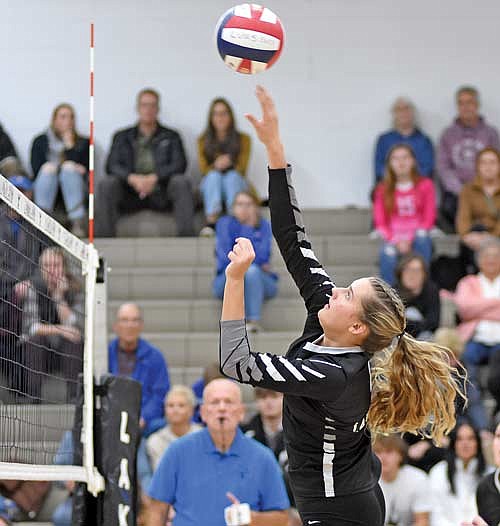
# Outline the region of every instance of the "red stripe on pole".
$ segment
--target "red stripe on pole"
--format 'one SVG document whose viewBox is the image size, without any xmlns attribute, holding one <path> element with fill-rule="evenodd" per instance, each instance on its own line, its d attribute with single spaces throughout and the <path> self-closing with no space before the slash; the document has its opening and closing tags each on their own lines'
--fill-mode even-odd
<svg viewBox="0 0 500 526">
<path fill-rule="evenodd" d="M 90 73 L 90 96 L 93 96 L 94 94 L 94 73 L 92 70 Z"/>
<path fill-rule="evenodd" d="M 93 145 L 94 143 L 94 122 L 92 121 L 90 121 L 90 130 L 89 141 L 89 145 Z"/>
<path fill-rule="evenodd" d="M 94 25 L 95 24 L 91 23 L 91 47 L 94 47 Z"/>
</svg>

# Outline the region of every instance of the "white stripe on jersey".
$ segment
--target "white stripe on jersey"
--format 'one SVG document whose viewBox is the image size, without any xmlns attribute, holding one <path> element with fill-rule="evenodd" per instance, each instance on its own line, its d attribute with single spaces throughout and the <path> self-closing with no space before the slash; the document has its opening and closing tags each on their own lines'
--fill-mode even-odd
<svg viewBox="0 0 500 526">
<path fill-rule="evenodd" d="M 311 362 L 312 362 L 325 364 L 330 366 L 342 369 L 342 368 L 340 365 L 323 361 L 321 360 L 313 359 L 308 360 Z"/>
<path fill-rule="evenodd" d="M 308 248 L 300 247 L 300 250 L 305 258 L 311 259 L 317 262 L 319 262 L 313 250 Z"/>
<path fill-rule="evenodd" d="M 337 440 L 335 435 L 331 435 L 325 432 L 324 436 L 323 451 L 323 476 L 325 495 L 327 497 L 334 497 L 335 495 L 334 477 L 333 470 L 333 463 L 335 456 L 335 444 L 331 442 L 325 442 L 328 440 L 333 441 Z M 333 420 L 326 417 L 325 421 L 331 421 Z"/>
<path fill-rule="evenodd" d="M 287 360 L 281 356 L 280 355 L 279 360 L 292 374 L 297 380 L 302 381 L 306 381 L 306 379 L 296 367 L 291 363 Z"/>
<path fill-rule="evenodd" d="M 326 376 L 321 373 L 310 368 L 305 365 L 301 364 L 302 369 L 319 378 L 325 378 Z"/>
<path fill-rule="evenodd" d="M 283 377 L 272 363 L 271 359 L 268 355 L 264 354 L 259 354 L 260 357 L 266 367 L 266 370 L 271 377 L 276 381 L 285 381 L 285 378 Z"/>
<path fill-rule="evenodd" d="M 310 270 L 311 274 L 320 274 L 328 278 L 329 278 L 329 276 L 325 270 L 323 268 L 319 267 L 311 267 Z"/>
</svg>

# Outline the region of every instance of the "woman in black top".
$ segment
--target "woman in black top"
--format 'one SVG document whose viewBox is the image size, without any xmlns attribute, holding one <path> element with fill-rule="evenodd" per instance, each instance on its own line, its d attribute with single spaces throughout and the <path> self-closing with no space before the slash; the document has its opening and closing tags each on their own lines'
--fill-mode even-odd
<svg viewBox="0 0 500 526">
<path fill-rule="evenodd" d="M 74 110 L 71 105 L 64 103 L 59 105 L 54 109 L 50 125 L 46 131 L 34 139 L 31 150 L 31 166 L 35 178 L 34 187 L 34 199 L 36 204 L 49 213 L 53 211 L 56 201 L 58 190 L 61 190 L 67 214 L 72 226 L 73 233 L 82 238 L 85 234 L 85 196 L 87 183 L 86 179 L 89 168 L 89 139 L 79 136 L 76 130 Z"/>
<path fill-rule="evenodd" d="M 273 232 L 288 269 L 295 281 L 305 302 L 307 317 L 302 335 L 292 343 L 285 357 L 251 352 L 246 334 L 244 316 L 244 274 L 254 258 L 252 245 L 247 239 L 239 238 L 229 255 L 231 262 L 226 271 L 227 277 L 221 319 L 220 360 L 222 373 L 241 382 L 284 392 L 283 426 L 292 488 L 304 524 L 324 526 L 381 526 L 384 521 L 384 502 L 379 486 L 380 464 L 371 451 L 370 432 L 419 432 L 438 440 L 455 426 L 454 399 L 460 388 L 454 380 L 449 351 L 429 343 L 416 341 L 405 332 L 404 306 L 393 290 L 378 278 L 358 279 L 347 288 L 336 288 L 316 257 L 306 236 L 279 135 L 277 116 L 272 99 L 263 88 L 257 87 L 257 95 L 263 110 L 262 120 L 247 116 L 267 149 L 269 164 L 269 195 Z M 378 358 L 370 371 L 369 359 L 376 353 Z"/>
<path fill-rule="evenodd" d="M 406 322 L 406 331 L 413 337 L 426 340 L 431 339 L 434 331 L 438 328 L 440 319 L 440 300 L 438 286 L 429 279 L 426 262 L 420 254 L 411 253 L 404 256 L 399 263 L 396 270 L 396 289 L 405 305 Z"/>
</svg>

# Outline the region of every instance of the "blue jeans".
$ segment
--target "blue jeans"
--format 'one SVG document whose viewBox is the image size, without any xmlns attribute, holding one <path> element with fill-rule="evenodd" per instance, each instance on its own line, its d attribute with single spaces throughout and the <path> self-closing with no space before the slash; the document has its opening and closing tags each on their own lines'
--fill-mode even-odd
<svg viewBox="0 0 500 526">
<path fill-rule="evenodd" d="M 395 278 L 394 274 L 400 254 L 394 244 L 390 243 L 384 243 L 381 248 L 379 254 L 380 270 L 380 274 L 383 280 L 389 284 L 394 286 Z M 433 248 L 431 239 L 427 232 L 419 232 L 415 237 L 412 244 L 412 250 L 422 256 L 429 266 Z"/>
<path fill-rule="evenodd" d="M 490 346 L 473 340 L 471 340 L 466 344 L 464 354 L 463 352 L 461 359 L 467 370 L 469 383 L 468 388 L 468 402 L 467 413 L 474 426 L 480 429 L 487 429 L 488 422 L 484 406 L 481 399 L 480 388 L 478 374 L 480 365 L 484 365 L 490 363 L 492 357 L 498 352 L 500 352 L 500 344 Z"/>
<path fill-rule="evenodd" d="M 72 526 L 72 497 L 69 497 L 61 503 L 54 511 L 52 517 L 52 521 L 55 526 Z"/>
<path fill-rule="evenodd" d="M 263 271 L 257 264 L 252 264 L 245 274 L 244 282 L 245 290 L 244 296 L 245 304 L 245 315 L 247 320 L 252 321 L 260 321 L 262 305 L 265 299 L 273 298 L 277 293 L 277 277 L 270 273 Z M 213 291 L 215 296 L 222 299 L 223 297 L 226 278 L 224 271 L 216 276 L 213 285 Z"/>
<path fill-rule="evenodd" d="M 42 167 L 38 173 L 34 183 L 34 200 L 37 205 L 47 212 L 52 212 L 54 208 L 59 185 L 61 189 L 65 206 L 69 219 L 73 221 L 83 218 L 85 214 L 84 199 L 84 183 L 83 176 L 68 164 L 63 163 L 58 173 L 51 173 Z"/>
<path fill-rule="evenodd" d="M 207 216 L 220 213 L 222 209 L 222 202 L 224 201 L 227 214 L 231 211 L 232 204 L 237 193 L 247 189 L 248 185 L 245 179 L 235 170 L 230 170 L 224 173 L 215 170 L 211 170 L 203 177 L 200 187 L 203 198 L 204 209 Z"/>
</svg>

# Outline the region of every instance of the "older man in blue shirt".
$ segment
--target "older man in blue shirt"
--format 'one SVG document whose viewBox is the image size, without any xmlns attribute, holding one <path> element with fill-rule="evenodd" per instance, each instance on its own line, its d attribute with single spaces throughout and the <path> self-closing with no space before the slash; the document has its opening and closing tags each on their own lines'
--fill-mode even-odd
<svg viewBox="0 0 500 526">
<path fill-rule="evenodd" d="M 111 374 L 126 376 L 134 379 L 141 383 L 142 389 L 141 412 L 141 426 L 145 436 L 156 430 L 159 422 L 164 425 L 163 418 L 164 414 L 163 403 L 170 386 L 167 364 L 162 352 L 140 337 L 144 326 L 142 313 L 138 305 L 131 303 L 125 303 L 119 307 L 113 329 L 117 337 L 111 341 L 108 348 L 109 370 Z"/>
<path fill-rule="evenodd" d="M 243 434 L 237 425 L 243 420 L 244 410 L 239 386 L 228 379 L 215 379 L 205 387 L 201 416 L 207 427 L 201 431 L 184 436 L 172 444 L 165 453 L 154 475 L 148 492 L 152 500 L 149 512 L 148 526 L 165 526 L 170 505 L 175 509 L 174 526 L 225 526 L 224 509 L 237 500 L 251 507 L 251 526 L 287 526 L 289 502 L 279 466 L 271 450 Z"/>
</svg>

